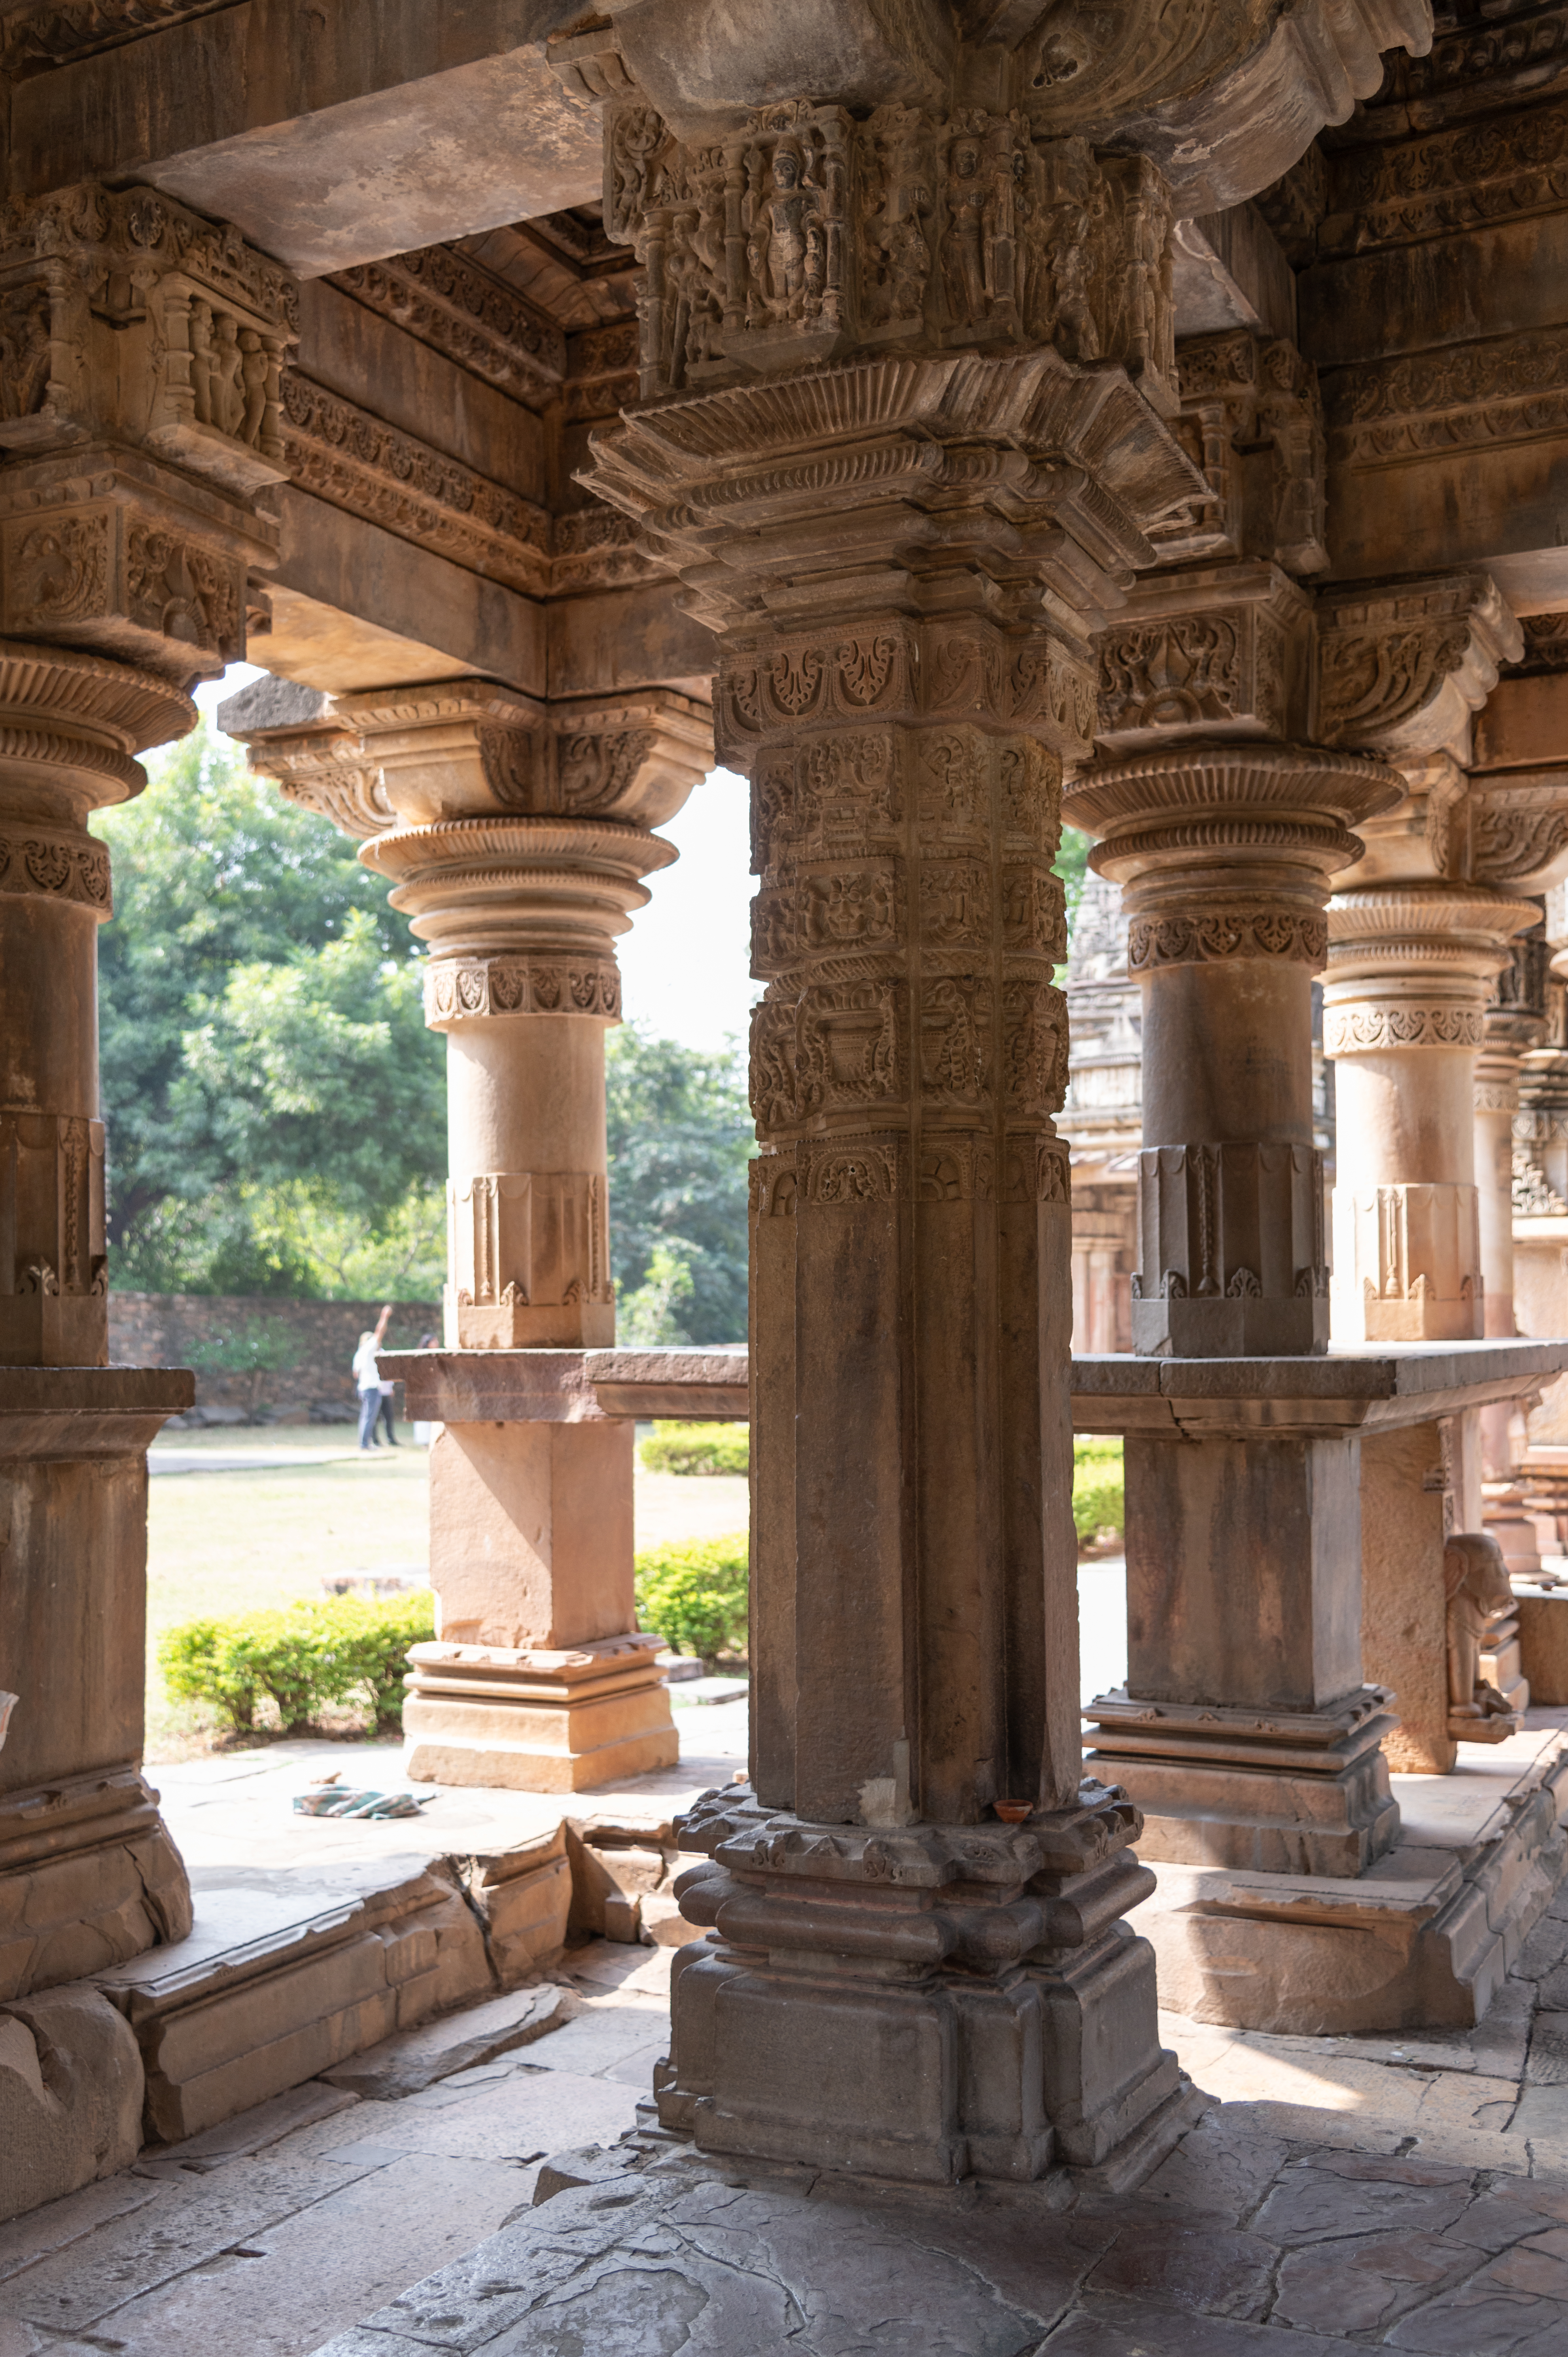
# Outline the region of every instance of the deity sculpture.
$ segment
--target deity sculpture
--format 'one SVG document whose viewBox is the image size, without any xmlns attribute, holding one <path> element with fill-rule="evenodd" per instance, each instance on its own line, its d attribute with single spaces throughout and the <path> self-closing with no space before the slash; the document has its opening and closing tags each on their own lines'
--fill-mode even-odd
<svg viewBox="0 0 1568 2357">
<path fill-rule="evenodd" d="M 941 255 L 948 302 L 955 325 L 979 326 L 988 312 L 985 264 L 987 214 L 992 194 L 983 169 L 983 152 L 979 139 L 966 134 L 954 140 L 949 149 L 947 191 L 949 225 L 941 240 Z"/>
<path fill-rule="evenodd" d="M 820 194 L 810 183 L 801 149 L 793 139 L 780 139 L 771 157 L 771 192 L 757 200 L 748 248 L 753 284 L 760 292 L 768 313 L 774 318 L 795 320 L 804 316 L 810 298 L 820 298 L 824 276 L 825 249 L 821 225 Z"/>
</svg>

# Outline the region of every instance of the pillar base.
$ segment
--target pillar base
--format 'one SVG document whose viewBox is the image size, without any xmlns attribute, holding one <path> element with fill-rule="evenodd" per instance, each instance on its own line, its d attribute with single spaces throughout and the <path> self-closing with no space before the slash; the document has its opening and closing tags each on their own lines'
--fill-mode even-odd
<svg viewBox="0 0 1568 2357">
<path fill-rule="evenodd" d="M 134 1763 L 122 1768 L 66 1777 L 43 1789 L 0 1796 L 0 2002 L 73 1981 L 188 1935 L 192 1921 L 190 1891 L 183 1862 L 158 1813 L 157 1800 Z"/>
<path fill-rule="evenodd" d="M 1359 1876 L 1397 1840 L 1400 1821 L 1380 1744 L 1396 1725 L 1386 1689 L 1369 1686 L 1322 1711 L 1299 1713 L 1140 1699 L 1119 1688 L 1094 1699 L 1083 1715 L 1100 1729 L 1085 1764 L 1089 1772 L 1126 1786 L 1144 1816 L 1141 1845 L 1149 1855 L 1175 1862 L 1312 1876 Z"/>
<path fill-rule="evenodd" d="M 656 1659 L 663 1639 L 640 1631 L 559 1652 L 425 1642 L 413 1647 L 403 1723 L 409 1745 L 406 1770 L 411 1780 L 542 1792 L 577 1792 L 675 1765 L 680 1750 L 666 1684 Z"/>
<path fill-rule="evenodd" d="M 1154 1885 L 1128 1847 L 1139 1820 L 1122 1796 L 1087 1782 L 1079 1808 L 1036 1813 L 1021 1824 L 817 1825 L 758 1807 L 747 1786 L 707 1794 L 679 1829 L 682 1846 L 708 1853 L 675 1884 L 683 1914 L 712 1932 L 678 1951 L 674 1966 L 671 2060 L 655 2072 L 660 2122 L 707 2151 L 857 2171 L 902 2181 L 947 2184 L 970 2176 L 1029 2182 L 1063 2165 L 1112 2186 L 1136 2182 L 1185 2128 L 1187 2092 L 1175 2057 L 1157 2044 L 1154 1952 L 1120 1920 Z"/>
<path fill-rule="evenodd" d="M 1162 2004 L 1193 2018 L 1250 2030 L 1311 2036 L 1473 2026 L 1481 2020 L 1556 1889 L 1568 1857 L 1568 1740 L 1556 1729 L 1517 1738 L 1518 1778 L 1465 1761 L 1450 1776 L 1399 1778 L 1399 1800 L 1407 1820 L 1398 1845 L 1360 1877 L 1339 1878 L 1238 1871 L 1152 1859 L 1157 1888 L 1132 1921 L 1155 1950 Z"/>
</svg>

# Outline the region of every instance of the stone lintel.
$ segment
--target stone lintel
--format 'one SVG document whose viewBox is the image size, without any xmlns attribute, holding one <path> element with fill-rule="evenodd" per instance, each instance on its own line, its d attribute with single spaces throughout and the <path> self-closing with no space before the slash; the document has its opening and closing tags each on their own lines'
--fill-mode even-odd
<svg viewBox="0 0 1568 2357">
<path fill-rule="evenodd" d="M 1336 1344 L 1319 1358 L 1158 1359 L 1122 1354 L 1075 1355 L 1072 1364 L 1073 1426 L 1078 1431 L 1168 1432 L 1174 1437 L 1348 1434 L 1427 1423 L 1459 1410 L 1526 1396 L 1568 1364 L 1568 1341 L 1486 1340 L 1411 1345 L 1397 1351 Z"/>
<path fill-rule="evenodd" d="M 158 1368 L 0 1366 L 0 1461 L 16 1457 L 132 1455 L 145 1450 L 168 1418 L 191 1407 L 195 1398 L 195 1376 L 188 1370 Z"/>
<path fill-rule="evenodd" d="M 499 1421 L 566 1422 L 662 1416 L 689 1420 L 744 1420 L 748 1413 L 747 1354 L 742 1350 L 545 1350 L 382 1353 L 379 1361 L 384 1372 L 403 1382 L 409 1416 L 448 1423 Z"/>
</svg>

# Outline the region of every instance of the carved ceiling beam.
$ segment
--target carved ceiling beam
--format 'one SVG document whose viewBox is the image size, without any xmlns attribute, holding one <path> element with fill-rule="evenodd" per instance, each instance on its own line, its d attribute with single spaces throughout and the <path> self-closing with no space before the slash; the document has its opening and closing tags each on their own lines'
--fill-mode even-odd
<svg viewBox="0 0 1568 2357">
<path fill-rule="evenodd" d="M 469 371 L 537 411 L 558 398 L 567 370 L 567 339 L 560 328 L 516 290 L 451 246 L 436 246 L 360 264 L 331 275 L 328 282 Z"/>
</svg>

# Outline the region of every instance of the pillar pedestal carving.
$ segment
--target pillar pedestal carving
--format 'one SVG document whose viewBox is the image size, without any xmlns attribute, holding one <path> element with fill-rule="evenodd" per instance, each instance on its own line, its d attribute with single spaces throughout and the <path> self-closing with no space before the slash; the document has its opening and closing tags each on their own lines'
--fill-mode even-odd
<svg viewBox="0 0 1568 2357">
<path fill-rule="evenodd" d="M 645 393 L 689 388 L 596 436 L 594 488 L 639 519 L 719 634 L 718 745 L 753 781 L 755 902 L 752 1090 L 760 1148 L 753 1182 L 753 1787 L 715 1796 L 682 1836 L 716 1858 L 682 1885 L 682 1904 L 713 1935 L 680 1951 L 660 2115 L 703 2146 L 949 2182 L 967 2169 L 1027 2179 L 1055 2162 L 1146 2168 L 1185 2098 L 1155 2036 L 1151 1958 L 1116 1919 L 1144 1878 L 1125 1855 L 1137 1814 L 1080 1775 L 1065 1374 L 1070 1324 L 1068 1168 L 1051 1121 L 1066 1080 L 1060 888 L 1053 877 L 1062 757 L 1085 751 L 1094 707 L 1090 630 L 1126 565 L 1149 561 L 1141 526 L 1193 487 L 1185 461 L 1122 371 L 1020 341 L 1020 317 L 965 273 L 961 229 L 902 326 L 877 326 L 856 231 L 843 245 L 841 328 L 813 343 L 815 297 L 791 300 L 785 214 L 778 211 L 760 297 L 671 343 L 659 275 L 683 231 L 664 199 L 702 166 L 649 113 L 613 112 L 609 134 L 612 212 L 649 270 Z M 778 186 L 780 153 L 834 156 L 846 136 L 890 190 L 932 130 L 889 110 L 867 127 L 807 105 L 764 111 L 732 145 Z M 1101 187 L 1108 241 L 1159 216 L 1157 180 L 1077 152 L 1056 158 L 998 122 L 950 167 L 1017 188 L 1057 167 Z M 1085 327 L 1109 284 L 1097 249 L 1079 313 Z M 904 358 L 867 354 L 892 333 L 913 347 Z M 1157 393 L 1158 332 L 1140 365 Z"/>
<path fill-rule="evenodd" d="M 252 765 L 362 841 L 361 860 L 392 884 L 391 899 L 427 946 L 425 1019 L 448 1040 L 449 1249 L 446 1321 L 448 1352 L 576 1351 L 614 1342 L 615 1311 L 609 1261 L 603 1038 L 621 1014 L 614 942 L 649 896 L 643 879 L 675 856 L 650 829 L 679 808 L 712 758 L 709 714 L 687 696 L 658 687 L 616 698 L 542 703 L 483 682 L 459 681 L 334 698 L 267 683 L 224 706 L 225 726 L 250 744 Z M 440 1640 L 416 1651 L 404 1720 L 413 1773 L 445 1781 L 571 1792 L 673 1764 L 679 1749 L 655 1637 L 637 1631 L 633 1580 L 633 1435 L 629 1425 L 526 1414 L 499 1422 L 447 1416 L 430 1455 L 431 1568 Z"/>
</svg>

